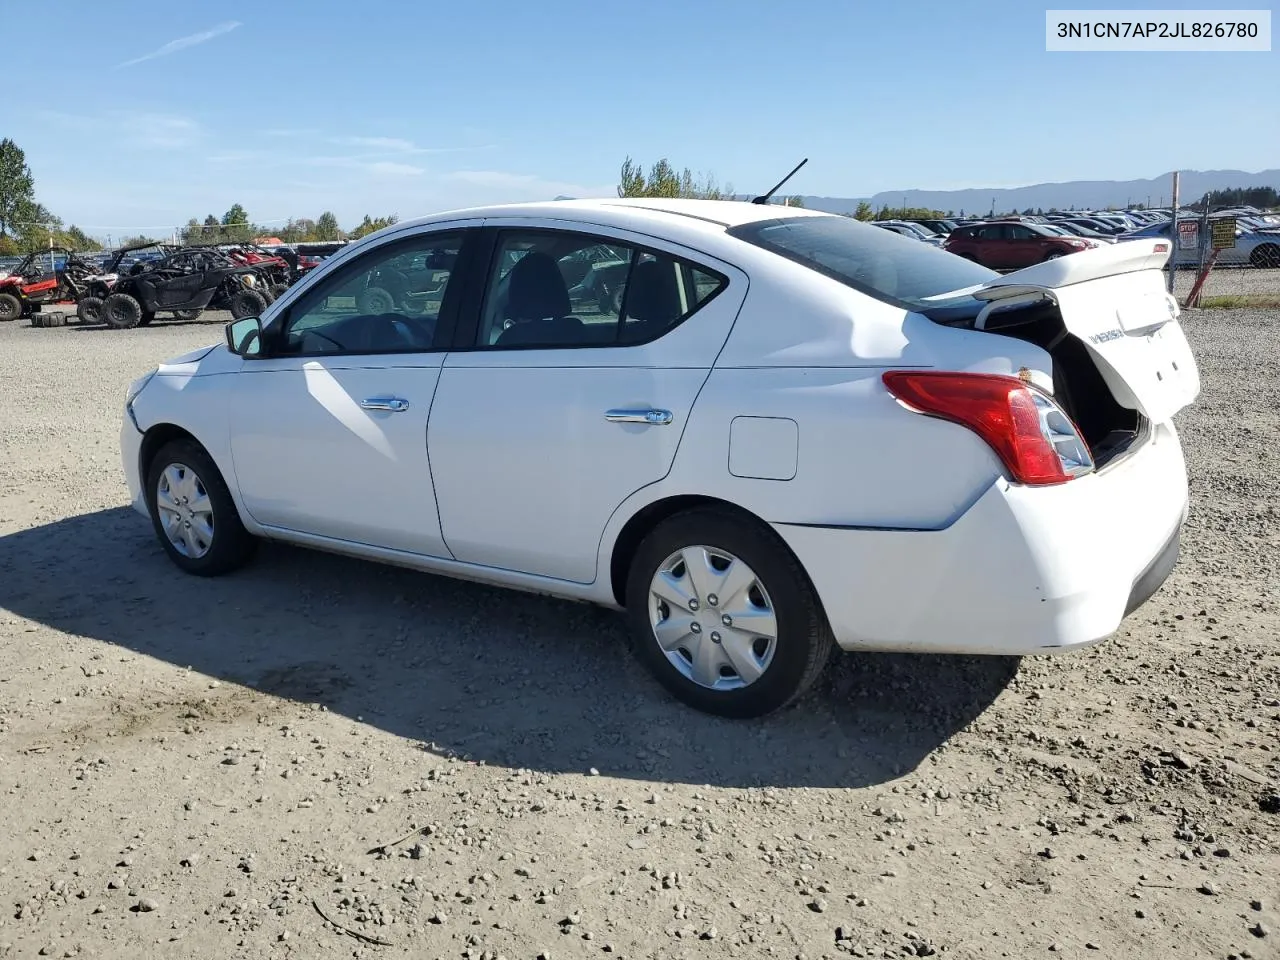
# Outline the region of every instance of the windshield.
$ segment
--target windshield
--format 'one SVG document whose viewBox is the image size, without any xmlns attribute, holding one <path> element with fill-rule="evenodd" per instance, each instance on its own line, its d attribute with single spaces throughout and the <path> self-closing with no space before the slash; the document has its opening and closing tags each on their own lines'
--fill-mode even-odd
<svg viewBox="0 0 1280 960">
<path fill-rule="evenodd" d="M 934 246 L 842 216 L 808 216 L 743 224 L 728 230 L 732 236 L 775 253 L 883 301 L 912 310 L 925 306 L 933 297 L 981 285 L 999 276 L 996 272 Z"/>
</svg>

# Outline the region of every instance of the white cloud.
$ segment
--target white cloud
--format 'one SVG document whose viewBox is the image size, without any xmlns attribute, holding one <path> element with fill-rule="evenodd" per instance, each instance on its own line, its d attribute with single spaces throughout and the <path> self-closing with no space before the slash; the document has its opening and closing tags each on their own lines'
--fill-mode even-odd
<svg viewBox="0 0 1280 960">
<path fill-rule="evenodd" d="M 562 195 L 578 197 L 596 197 L 617 195 L 613 185 L 587 185 L 544 179 L 534 175 L 491 170 L 464 170 L 445 174 L 446 179 L 475 187 L 513 199 L 539 199 Z"/>
<path fill-rule="evenodd" d="M 369 137 L 354 136 L 348 137 L 333 138 L 333 142 L 376 150 L 387 150 L 399 152 L 412 152 L 418 149 L 411 141 L 400 138 L 375 136 Z"/>
<path fill-rule="evenodd" d="M 175 39 L 144 55 L 121 63 L 116 65 L 116 69 L 132 66 L 147 61 L 170 55 L 184 49 L 202 44 L 232 31 L 243 25 L 238 21 L 226 21 L 204 31 Z"/>
<path fill-rule="evenodd" d="M 204 132 L 200 124 L 190 118 L 158 113 L 134 113 L 121 117 L 121 126 L 130 133 L 134 142 L 141 146 L 162 149 L 179 149 L 192 146 L 203 138 Z"/>
<path fill-rule="evenodd" d="M 422 168 L 406 164 L 388 161 L 380 161 L 367 164 L 365 168 L 369 173 L 377 175 L 419 175 L 425 172 Z"/>
</svg>

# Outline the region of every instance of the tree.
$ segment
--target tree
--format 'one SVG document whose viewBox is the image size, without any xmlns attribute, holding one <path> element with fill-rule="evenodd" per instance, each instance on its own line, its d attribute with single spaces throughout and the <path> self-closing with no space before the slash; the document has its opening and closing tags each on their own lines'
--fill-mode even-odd
<svg viewBox="0 0 1280 960">
<path fill-rule="evenodd" d="M 315 239 L 321 241 L 332 241 L 340 238 L 340 230 L 336 216 L 331 211 L 324 211 L 315 223 Z"/>
<path fill-rule="evenodd" d="M 102 244 L 85 234 L 80 228 L 73 224 L 63 232 L 64 241 L 63 245 L 77 252 L 85 252 L 102 250 Z"/>
<path fill-rule="evenodd" d="M 24 218 L 23 222 L 17 223 L 16 236 L 19 247 L 24 254 L 48 249 L 50 245 L 62 245 L 61 233 L 62 221 L 40 203 L 31 203 L 24 206 L 21 212 Z"/>
<path fill-rule="evenodd" d="M 621 167 L 617 192 L 619 197 L 688 198 L 703 199 L 732 199 L 734 195 L 731 185 L 720 186 L 711 175 L 699 180 L 689 167 L 677 172 L 667 159 L 663 158 L 652 165 L 646 177 L 641 165 L 636 163 L 628 156 Z"/>
<path fill-rule="evenodd" d="M 224 239 L 243 242 L 248 240 L 252 231 L 247 212 L 239 203 L 235 203 L 222 217 L 221 224 L 223 228 L 222 232 Z"/>
<path fill-rule="evenodd" d="M 864 200 L 859 202 L 856 209 L 852 215 L 855 219 L 865 222 L 874 219 L 874 213 L 871 204 Z"/>
<path fill-rule="evenodd" d="M 392 225 L 398 222 L 398 216 L 394 215 L 372 219 L 366 214 L 362 222 L 348 234 L 350 239 L 357 239 Z"/>
<path fill-rule="evenodd" d="M 803 197 L 799 195 L 794 195 L 784 199 L 783 203 L 787 206 L 801 208 L 805 207 Z"/>
<path fill-rule="evenodd" d="M 226 226 L 241 225 L 248 225 L 249 219 L 246 211 L 239 203 L 235 203 L 223 216 L 221 220 L 222 225 Z"/>
<path fill-rule="evenodd" d="M 30 209 L 35 205 L 34 194 L 34 181 L 23 150 L 7 137 L 0 141 L 0 237 L 19 233 L 20 222 L 37 219 L 30 215 Z"/>
</svg>

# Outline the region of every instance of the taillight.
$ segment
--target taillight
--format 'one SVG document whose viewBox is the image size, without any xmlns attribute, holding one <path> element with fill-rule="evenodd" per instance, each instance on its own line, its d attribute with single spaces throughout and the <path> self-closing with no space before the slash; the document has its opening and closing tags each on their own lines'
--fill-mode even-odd
<svg viewBox="0 0 1280 960">
<path fill-rule="evenodd" d="M 1013 377 L 991 374 L 932 371 L 889 371 L 881 377 L 891 394 L 914 411 L 958 423 L 976 433 L 992 448 L 1016 482 L 1031 485 L 1059 484 L 1091 471 L 1094 465 L 1089 448 L 1071 419 L 1049 396 Z"/>
</svg>

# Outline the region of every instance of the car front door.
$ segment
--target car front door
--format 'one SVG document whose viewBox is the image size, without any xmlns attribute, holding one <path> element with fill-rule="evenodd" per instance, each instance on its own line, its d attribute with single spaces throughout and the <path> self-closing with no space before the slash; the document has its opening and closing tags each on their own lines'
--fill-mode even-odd
<svg viewBox="0 0 1280 960">
<path fill-rule="evenodd" d="M 367 282 L 426 255 L 460 265 L 473 223 L 458 223 L 394 236 L 311 282 L 269 319 L 263 338 L 266 356 L 246 359 L 239 373 L 231 413 L 231 442 L 236 479 L 245 508 L 254 519 L 268 528 L 431 556 L 448 556 L 441 535 L 426 444 L 427 420 L 463 291 L 461 269 L 449 270 L 430 297 L 405 295 Z"/>
<path fill-rule="evenodd" d="M 514 220 L 494 222 L 482 304 L 469 323 L 459 325 L 459 348 L 446 358 L 429 421 L 428 444 L 444 539 L 453 556 L 461 561 L 581 583 L 594 581 L 600 540 L 610 516 L 629 495 L 667 475 L 692 406 L 728 334 L 746 291 L 746 276 L 731 265 L 649 238 L 618 231 L 578 232 Z M 581 262 L 626 266 L 610 273 L 616 285 L 582 283 Z"/>
</svg>

